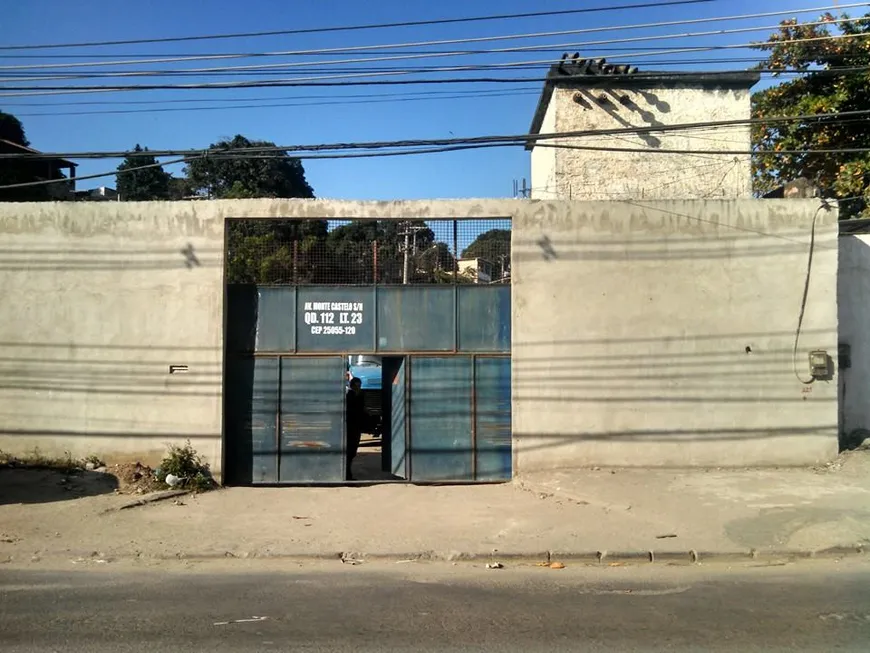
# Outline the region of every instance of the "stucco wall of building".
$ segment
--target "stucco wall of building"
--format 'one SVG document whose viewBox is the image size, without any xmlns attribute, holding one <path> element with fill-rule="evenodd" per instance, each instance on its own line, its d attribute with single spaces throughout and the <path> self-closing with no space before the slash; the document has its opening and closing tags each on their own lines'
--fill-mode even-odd
<svg viewBox="0 0 870 653">
<path fill-rule="evenodd" d="M 0 450 L 21 454 L 38 447 L 44 452 L 157 461 L 168 443 L 189 440 L 220 472 L 221 455 L 223 311 L 222 269 L 224 220 L 230 217 L 349 219 L 513 218 L 513 416 L 515 471 L 597 465 L 706 465 L 803 464 L 831 458 L 837 451 L 837 383 L 799 384 L 793 370 L 793 337 L 805 279 L 810 222 L 819 204 L 814 200 L 657 202 L 643 203 L 486 200 L 383 202 L 300 200 L 243 200 L 211 202 L 0 204 L 0 376 Z M 816 251 L 798 362 L 805 361 L 808 350 L 824 348 L 836 355 L 836 211 L 819 214 Z M 188 365 L 187 373 L 170 374 L 173 365 Z"/>
<path fill-rule="evenodd" d="M 839 240 L 839 270 L 838 287 L 839 327 L 840 341 L 850 347 L 850 367 L 840 370 L 840 392 L 842 431 L 847 436 L 857 430 L 870 430 L 870 331 L 870 234 L 842 236 Z"/>
<path fill-rule="evenodd" d="M 559 198 L 559 188 L 557 182 L 556 166 L 557 150 L 552 148 L 536 147 L 531 150 L 530 158 L 531 164 L 531 188 L 530 197 L 533 199 L 550 200 Z M 541 133 L 556 133 L 556 103 L 550 103 L 544 116 L 541 127 Z"/>
<path fill-rule="evenodd" d="M 750 126 L 740 125 L 687 130 L 559 139 L 545 143 L 591 147 L 637 149 L 641 152 L 598 151 L 536 147 L 533 151 L 551 149 L 555 154 L 555 192 L 547 197 L 578 200 L 732 199 L 751 197 L 751 162 L 747 154 L 686 154 L 686 150 L 749 152 L 750 146 Z M 684 87 L 641 90 L 599 89 L 576 89 L 556 87 L 547 113 L 554 113 L 556 132 L 615 129 L 746 119 L 750 116 L 750 94 L 749 90 L 711 89 Z M 533 166 L 532 186 L 551 185 L 535 175 L 541 171 Z"/>
</svg>

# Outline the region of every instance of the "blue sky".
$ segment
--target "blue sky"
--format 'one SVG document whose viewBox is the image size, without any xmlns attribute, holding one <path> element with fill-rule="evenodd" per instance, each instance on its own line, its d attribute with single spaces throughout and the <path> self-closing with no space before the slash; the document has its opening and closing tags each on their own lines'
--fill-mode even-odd
<svg viewBox="0 0 870 653">
<path fill-rule="evenodd" d="M 139 143 L 150 148 L 199 148 L 237 133 L 282 144 L 432 138 L 527 132 L 542 84 L 524 84 L 250 89 L 185 91 L 171 90 L 36 97 L 0 97 L 0 109 L 20 116 L 34 147 L 47 151 L 126 150 Z M 4 5 L 4 45 L 166 37 L 432 19 L 639 3 L 647 0 L 600 0 L 586 3 L 564 0 L 499 0 L 422 2 L 390 0 L 348 1 L 211 0 L 207 2 L 157 0 L 135 3 L 101 0 L 32 0 Z M 719 0 L 705 4 L 502 21 L 317 34 L 25 52 L 32 55 L 60 54 L 93 57 L 57 59 L 18 58 L 19 52 L 1 52 L 0 66 L 106 60 L 128 55 L 186 55 L 315 49 L 605 27 L 827 6 L 831 0 Z M 318 197 L 371 199 L 511 197 L 513 180 L 529 176 L 529 153 L 519 148 L 393 158 L 305 162 L 308 179 Z M 516 40 L 437 48 L 485 48 L 586 43 L 595 40 L 775 25 L 780 17 L 729 22 Z M 638 47 L 653 51 L 664 47 L 739 44 L 766 38 L 768 30 L 741 34 L 574 48 L 587 56 L 625 54 Z M 703 59 L 758 56 L 750 50 L 728 50 L 692 55 L 638 56 L 642 69 L 744 69 L 750 62 L 705 63 Z M 479 55 L 368 64 L 372 66 L 458 65 L 525 61 L 540 62 L 559 54 L 533 52 Z M 288 59 L 266 58 L 140 65 L 138 69 L 203 67 L 353 58 L 373 55 L 355 54 Z M 315 105 L 72 116 L 59 113 L 83 111 L 230 106 L 234 104 L 320 104 Z M 119 161 L 80 161 L 80 176 L 114 169 Z M 465 97 L 385 96 L 377 103 L 360 103 L 359 95 L 416 94 L 433 91 Z M 546 70 L 540 68 L 515 70 L 502 76 L 541 77 Z M 80 182 L 80 187 L 115 186 L 114 178 Z M 80 83 L 143 83 L 151 80 L 87 80 Z M 353 66 L 317 65 L 335 74 Z M 167 82 L 212 81 L 216 78 L 185 77 Z M 427 73 L 426 77 L 458 77 L 458 73 Z M 675 60 L 684 62 L 680 67 L 654 64 Z M 805 21 L 816 17 L 815 13 L 800 15 Z M 308 73 L 284 72 L 281 77 Z M 71 106 L 69 102 L 99 103 Z M 163 104 L 167 100 L 193 100 Z M 76 82 L 43 82 L 68 85 Z M 236 76 L 219 80 L 252 78 Z"/>
</svg>

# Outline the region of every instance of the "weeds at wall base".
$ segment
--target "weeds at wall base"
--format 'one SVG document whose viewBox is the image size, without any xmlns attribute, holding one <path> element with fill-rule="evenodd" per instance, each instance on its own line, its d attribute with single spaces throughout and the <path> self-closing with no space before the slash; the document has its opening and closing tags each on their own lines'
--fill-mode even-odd
<svg viewBox="0 0 870 653">
<path fill-rule="evenodd" d="M 74 459 L 69 451 L 60 457 L 51 456 L 43 454 L 38 448 L 34 448 L 32 451 L 22 456 L 18 456 L 0 451 L 0 468 L 17 468 L 47 470 L 68 474 L 85 470 L 86 460 L 81 461 Z"/>
<path fill-rule="evenodd" d="M 182 489 L 198 493 L 218 488 L 209 467 L 188 441 L 183 445 L 168 445 L 168 451 L 156 471 L 136 463 L 136 468 L 141 471 L 135 475 L 137 479 L 143 475 L 153 476 L 154 482 L 151 487 L 141 488 L 147 492 L 159 489 Z M 111 470 L 98 455 L 89 455 L 82 459 L 74 459 L 68 450 L 61 457 L 47 455 L 35 447 L 31 452 L 24 455 L 14 455 L 0 450 L 0 468 L 43 470 L 52 471 L 68 475 L 92 471 L 113 473 L 126 465 L 114 465 Z M 133 482 L 129 479 L 125 479 L 129 483 Z"/>
<path fill-rule="evenodd" d="M 212 476 L 208 464 L 204 462 L 188 440 L 184 445 L 169 445 L 168 452 L 155 472 L 156 479 L 170 488 L 179 488 L 199 492 L 203 492 L 215 489 L 217 485 Z"/>
</svg>

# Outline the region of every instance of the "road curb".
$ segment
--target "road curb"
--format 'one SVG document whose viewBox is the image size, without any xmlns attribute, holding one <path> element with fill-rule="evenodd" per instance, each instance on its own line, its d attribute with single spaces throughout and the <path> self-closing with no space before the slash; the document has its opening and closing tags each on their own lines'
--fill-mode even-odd
<svg viewBox="0 0 870 653">
<path fill-rule="evenodd" d="M 800 550 L 742 551 L 654 551 L 608 551 L 604 550 L 591 552 L 554 551 L 532 552 L 492 551 L 487 552 L 427 551 L 391 553 L 386 552 L 339 551 L 314 553 L 250 552 L 237 552 L 181 553 L 150 556 L 115 556 L 115 559 L 133 558 L 159 560 L 211 561 L 225 559 L 253 560 L 330 561 L 349 563 L 379 562 L 491 562 L 536 564 L 558 562 L 570 562 L 588 565 L 640 564 L 719 564 L 757 562 L 774 562 L 819 559 L 837 559 L 847 557 L 863 556 L 867 551 L 866 547 L 858 545 L 833 547 L 817 551 Z"/>
<path fill-rule="evenodd" d="M 159 561 L 212 562 L 223 560 L 310 562 L 336 562 L 354 565 L 368 562 L 399 563 L 424 562 L 476 563 L 493 563 L 546 566 L 552 563 L 570 563 L 586 566 L 617 566 L 719 564 L 780 563 L 808 560 L 829 560 L 864 556 L 869 551 L 866 545 L 833 546 L 819 551 L 799 550 L 698 551 L 692 550 L 559 551 L 495 551 L 479 552 L 448 551 L 384 552 L 342 551 L 308 552 L 244 551 L 180 552 L 150 555 L 144 552 L 93 554 L 71 552 L 42 552 L 36 557 L 27 556 L 17 561 L 11 555 L 1 562 L 34 562 L 77 557 L 75 563 L 103 563 L 119 561 Z"/>
</svg>

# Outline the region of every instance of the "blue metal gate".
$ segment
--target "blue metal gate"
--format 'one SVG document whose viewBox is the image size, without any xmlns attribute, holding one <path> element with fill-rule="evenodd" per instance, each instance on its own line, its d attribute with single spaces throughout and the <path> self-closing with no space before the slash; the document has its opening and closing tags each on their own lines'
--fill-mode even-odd
<svg viewBox="0 0 870 653">
<path fill-rule="evenodd" d="M 391 405 L 390 438 L 390 471 L 394 476 L 404 479 L 408 479 L 407 446 L 407 399 L 406 384 L 407 380 L 406 373 L 407 365 L 406 361 L 402 360 L 389 388 Z"/>
<path fill-rule="evenodd" d="M 337 483 L 344 480 L 345 435 L 344 410 L 347 354 L 365 354 L 402 359 L 395 376 L 384 380 L 390 424 L 385 467 L 397 478 L 414 481 L 497 481 L 511 478 L 510 286 L 442 286 L 304 287 L 227 287 L 226 386 L 225 395 L 226 479 L 233 484 Z"/>
<path fill-rule="evenodd" d="M 510 480 L 512 471 L 511 424 L 511 359 L 506 357 L 476 357 L 475 362 L 474 397 L 475 427 L 475 479 L 481 481 Z"/>
<path fill-rule="evenodd" d="M 411 358 L 410 431 L 411 467 L 413 480 L 427 481 L 473 480 L 472 389 L 472 359 L 466 356 L 445 357 L 415 357 Z"/>
<path fill-rule="evenodd" d="M 319 482 L 342 482 L 345 478 L 345 388 L 344 381 L 345 359 L 339 356 L 314 358 L 295 356 L 281 358 L 280 393 L 280 449 L 278 481 L 282 483 Z"/>
</svg>

